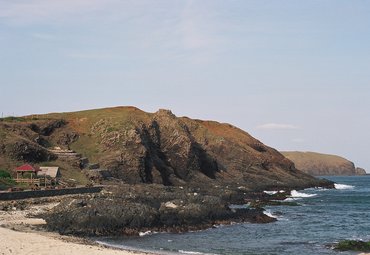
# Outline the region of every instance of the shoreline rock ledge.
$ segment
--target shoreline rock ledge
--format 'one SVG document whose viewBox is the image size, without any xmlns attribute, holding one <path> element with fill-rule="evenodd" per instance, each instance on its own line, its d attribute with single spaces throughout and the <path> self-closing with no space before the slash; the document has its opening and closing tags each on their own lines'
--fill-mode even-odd
<svg viewBox="0 0 370 255">
<path fill-rule="evenodd" d="M 161 185 L 123 185 L 98 194 L 81 196 L 77 198 L 70 198 L 63 200 L 57 207 L 40 216 L 46 220 L 48 230 L 60 232 L 59 234 L 81 236 L 137 235 L 141 232 L 149 231 L 164 232 L 182 232 L 210 228 L 217 224 L 227 224 L 234 222 L 267 223 L 276 221 L 276 219 L 264 214 L 264 209 L 244 206 L 230 209 L 229 204 L 221 194 L 203 194 L 199 189 L 172 187 L 165 187 Z M 233 193 L 230 189 L 223 192 Z M 238 195 L 234 193 L 235 199 Z"/>
</svg>

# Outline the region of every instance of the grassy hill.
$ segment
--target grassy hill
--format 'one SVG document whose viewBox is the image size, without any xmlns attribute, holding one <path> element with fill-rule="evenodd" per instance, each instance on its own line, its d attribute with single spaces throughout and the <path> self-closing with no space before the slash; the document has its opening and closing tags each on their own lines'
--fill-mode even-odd
<svg viewBox="0 0 370 255">
<path fill-rule="evenodd" d="M 282 152 L 283 155 L 295 163 L 295 166 L 299 169 L 309 174 L 318 176 L 319 175 L 361 175 L 366 173 L 355 167 L 354 163 L 342 157 L 334 155 L 324 154 L 313 152 L 302 152 L 295 151 L 291 152 Z"/>
<path fill-rule="evenodd" d="M 251 189 L 288 186 L 297 187 L 316 186 L 321 182 L 296 169 L 293 163 L 277 151 L 265 145 L 251 136 L 246 132 L 229 124 L 191 119 L 186 117 L 177 117 L 168 110 L 160 110 L 154 113 L 148 113 L 134 107 L 116 107 L 75 112 L 26 116 L 19 118 L 8 118 L 0 119 L 0 168 L 9 170 L 20 164 L 27 162 L 42 165 L 57 165 L 61 167 L 64 178 L 74 179 L 80 183 L 87 183 L 86 171 L 81 163 L 82 158 L 88 158 L 90 163 L 98 163 L 100 167 L 107 170 L 114 177 L 128 183 L 156 183 L 168 185 L 189 185 L 202 186 L 210 184 L 215 185 L 236 185 Z M 53 152 L 55 147 L 65 150 L 71 149 L 81 155 L 76 158 L 68 159 L 62 158 Z"/>
</svg>

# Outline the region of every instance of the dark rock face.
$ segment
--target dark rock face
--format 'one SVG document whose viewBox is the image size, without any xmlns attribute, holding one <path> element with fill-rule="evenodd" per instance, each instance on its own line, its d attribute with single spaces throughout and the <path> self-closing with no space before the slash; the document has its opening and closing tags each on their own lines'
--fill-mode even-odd
<svg viewBox="0 0 370 255">
<path fill-rule="evenodd" d="M 64 147 L 68 147 L 69 145 L 77 140 L 79 136 L 77 133 L 73 132 L 70 132 L 66 131 L 68 132 L 63 132 L 59 134 L 56 136 L 56 140 L 57 144 Z"/>
<path fill-rule="evenodd" d="M 151 122 L 142 124 L 129 131 L 124 142 L 124 146 L 121 153 L 118 158 L 114 158 L 106 161 L 105 168 L 114 169 L 114 175 L 130 183 L 161 183 L 167 185 L 171 185 L 190 180 L 194 171 L 200 172 L 210 178 L 214 178 L 218 168 L 216 160 L 206 152 L 189 131 L 187 126 L 170 113 L 160 111 Z"/>
<path fill-rule="evenodd" d="M 55 130 L 56 129 L 63 127 L 65 124 L 66 126 L 66 121 L 62 119 L 57 119 L 59 120 L 54 120 L 43 123 L 39 126 L 39 132 L 41 135 L 48 136 L 52 134 Z"/>
<path fill-rule="evenodd" d="M 55 159 L 56 159 L 56 155 L 53 154 L 49 152 L 44 148 L 38 144 L 27 141 L 27 140 L 20 139 L 11 144 L 8 145 L 5 150 L 8 155 L 15 160 L 29 162 L 36 162 L 34 163 L 45 161 L 49 161 Z"/>
<path fill-rule="evenodd" d="M 243 221 L 265 223 L 271 222 L 276 220 L 263 214 L 263 209 L 229 209 L 226 202 L 219 196 L 209 195 L 193 192 L 194 190 L 187 188 L 166 187 L 159 185 L 124 185 L 102 194 L 85 196 L 80 199 L 70 199 L 62 201 L 53 211 L 43 216 L 47 222 L 47 225 L 50 230 L 58 231 L 63 234 L 67 234 L 91 236 L 125 234 L 130 235 L 137 234 L 141 231 L 148 229 L 162 231 L 184 231 L 194 229 L 199 229 L 210 227 L 217 222 L 228 221 L 232 220 L 238 222 Z"/>
<path fill-rule="evenodd" d="M 177 117 L 167 110 L 161 110 L 151 116 L 149 120 L 132 122 L 132 128 L 125 132 L 116 131 L 115 137 L 120 137 L 115 144 L 106 142 L 103 138 L 101 144 L 110 144 L 106 150 L 115 150 L 115 152 L 105 156 L 101 159 L 103 167 L 110 170 L 113 176 L 121 179 L 128 183 L 158 183 L 166 185 L 183 185 L 187 183 L 195 183 L 202 184 L 215 181 L 231 183 L 237 183 L 251 187 L 261 186 L 274 187 L 290 185 L 298 186 L 312 185 L 319 186 L 314 184 L 317 180 L 295 169 L 294 164 L 275 150 L 266 146 L 245 132 L 230 125 L 213 122 L 206 122 Z M 101 123 L 107 123 L 107 121 L 99 121 L 95 126 L 102 128 Z"/>
</svg>

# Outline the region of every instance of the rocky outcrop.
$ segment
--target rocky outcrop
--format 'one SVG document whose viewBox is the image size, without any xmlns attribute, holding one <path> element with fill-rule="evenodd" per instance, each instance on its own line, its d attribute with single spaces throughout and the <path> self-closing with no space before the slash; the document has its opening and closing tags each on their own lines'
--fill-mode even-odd
<svg viewBox="0 0 370 255">
<path fill-rule="evenodd" d="M 50 152 L 43 147 L 38 144 L 29 141 L 21 138 L 16 140 L 11 144 L 7 144 L 7 146 L 5 146 L 5 152 L 11 159 L 19 161 L 29 162 L 33 162 L 33 163 L 49 161 L 55 159 L 56 159 L 56 155 Z"/>
<path fill-rule="evenodd" d="M 341 240 L 341 241 L 333 245 L 333 247 L 335 250 L 342 251 L 349 251 L 366 252 L 370 252 L 370 241 L 364 242 L 366 241 L 356 240 Z M 360 253 L 363 254 L 365 253 Z"/>
<path fill-rule="evenodd" d="M 161 183 L 167 185 L 181 184 L 192 179 L 196 173 L 201 173 L 207 177 L 214 179 L 216 174 L 219 170 L 216 160 L 206 152 L 191 134 L 186 124 L 171 113 L 166 111 L 159 111 L 149 123 L 140 123 L 134 128 L 128 131 L 126 135 L 121 139 L 124 139 L 123 146 L 119 148 L 120 152 L 119 158 L 103 160 L 104 167 L 108 169 L 113 169 L 115 176 L 124 180 L 130 183 Z"/>
<path fill-rule="evenodd" d="M 334 155 L 323 154 L 312 152 L 296 152 L 282 152 L 282 154 L 292 161 L 298 169 L 303 171 L 311 175 L 317 176 L 334 175 L 345 175 L 349 176 L 354 175 L 363 175 L 367 173 L 364 169 L 355 167 L 354 163 L 342 157 Z"/>
<path fill-rule="evenodd" d="M 123 185 L 111 190 L 97 194 L 64 200 L 50 212 L 41 216 L 47 221 L 47 227 L 51 230 L 66 234 L 89 236 L 114 235 L 136 235 L 141 231 L 150 230 L 154 231 L 179 232 L 211 227 L 213 224 L 232 221 L 239 222 L 268 223 L 276 220 L 265 215 L 262 209 L 250 208 L 230 209 L 228 205 L 231 201 L 226 201 L 223 196 L 218 194 L 210 195 L 191 188 L 181 187 L 167 187 L 160 185 Z"/>
<path fill-rule="evenodd" d="M 101 130 L 108 130 L 109 120 L 104 121 L 100 120 L 93 127 L 93 134 L 97 134 L 97 125 L 104 135 L 96 138 L 100 139 L 106 150 L 114 149 L 114 153 L 107 154 L 100 160 L 104 169 L 110 169 L 114 177 L 119 178 L 129 183 L 158 183 L 168 185 L 182 185 L 186 183 L 201 185 L 211 182 L 219 182 L 244 185 L 252 188 L 290 185 L 303 186 L 316 181 L 309 176 L 295 169 L 294 164 L 278 152 L 255 139 L 245 132 L 228 124 L 221 124 L 216 122 L 193 120 L 186 118 L 179 118 L 167 110 L 160 110 L 144 121 L 131 121 L 131 129 L 123 131 L 118 130 L 112 131 L 115 135 L 111 137 Z"/>
<path fill-rule="evenodd" d="M 358 167 L 356 167 L 355 171 L 355 175 L 366 175 L 367 174 L 365 169 Z"/>
</svg>

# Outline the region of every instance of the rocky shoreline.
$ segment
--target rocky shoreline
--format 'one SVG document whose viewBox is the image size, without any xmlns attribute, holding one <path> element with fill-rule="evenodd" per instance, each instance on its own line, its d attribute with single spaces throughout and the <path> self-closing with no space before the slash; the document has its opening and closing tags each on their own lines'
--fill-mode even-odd
<svg viewBox="0 0 370 255">
<path fill-rule="evenodd" d="M 115 248 L 97 243 L 87 238 L 81 237 L 61 235 L 57 233 L 48 231 L 45 226 L 46 222 L 37 216 L 49 211 L 63 200 L 71 198 L 77 198 L 79 195 L 65 195 L 56 197 L 38 198 L 8 201 L 0 201 L 0 254 L 4 255 L 23 254 L 34 254 L 47 255 L 51 253 L 57 255 L 73 254 L 80 255 L 88 255 L 92 254 L 101 255 L 139 255 L 154 254 L 154 253 L 125 250 Z"/>
<path fill-rule="evenodd" d="M 47 231 L 54 231 L 64 235 L 85 236 L 83 237 L 122 235 L 137 235 L 141 232 L 151 231 L 160 232 L 182 232 L 206 229 L 218 224 L 229 224 L 233 222 L 268 223 L 276 221 L 276 219 L 268 216 L 264 213 L 263 206 L 267 204 L 284 204 L 280 201 L 288 197 L 291 189 L 286 189 L 287 192 L 270 195 L 260 191 L 253 191 L 245 190 L 241 187 L 234 188 L 226 187 L 209 187 L 205 190 L 193 187 L 173 186 L 166 186 L 155 184 L 149 184 L 128 185 L 123 184 L 107 187 L 98 194 L 81 195 L 64 199 L 51 210 L 40 215 L 46 222 Z M 249 204 L 250 206 L 231 207 L 232 204 L 241 205 Z"/>
<path fill-rule="evenodd" d="M 24 234 L 24 232 L 38 240 L 45 238 L 44 242 L 51 243 L 56 242 L 63 247 L 70 244 L 77 245 L 80 252 L 70 251 L 70 254 L 89 254 L 86 250 L 91 249 L 97 252 L 93 254 L 133 254 L 127 251 L 114 250 L 95 243 L 89 238 L 105 236 L 139 235 L 148 231 L 155 232 L 182 232 L 200 230 L 214 227 L 215 225 L 247 222 L 256 223 L 267 223 L 276 221 L 276 219 L 268 216 L 264 212 L 263 206 L 273 204 L 285 204 L 283 200 L 289 196 L 292 188 L 284 188 L 285 192 L 278 192 L 274 194 L 267 194 L 263 190 L 257 191 L 248 190 L 243 187 L 213 186 L 208 185 L 206 189 L 188 186 L 167 186 L 155 184 L 140 184 L 136 185 L 120 184 L 105 187 L 100 193 L 92 194 L 67 195 L 63 196 L 6 201 L 0 201 L 0 230 L 9 236 Z M 24 254 L 19 245 L 5 245 L 4 250 L 9 249 Z M 330 188 L 334 184 L 324 181 L 322 186 Z M 144 254 L 139 251 L 134 254 Z M 21 238 L 17 236 L 17 240 Z"/>
</svg>

